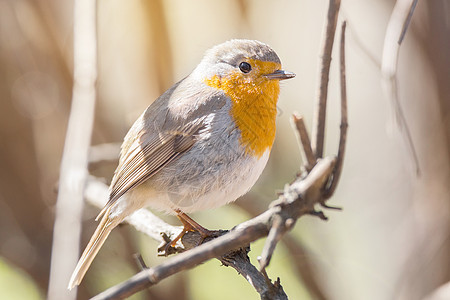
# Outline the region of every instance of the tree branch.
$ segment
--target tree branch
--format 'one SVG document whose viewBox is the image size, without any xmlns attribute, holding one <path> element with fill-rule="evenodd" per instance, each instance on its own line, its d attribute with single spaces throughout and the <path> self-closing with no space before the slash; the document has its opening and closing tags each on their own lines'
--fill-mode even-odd
<svg viewBox="0 0 450 300">
<path fill-rule="evenodd" d="M 321 300 L 326 299 L 325 294 L 321 286 L 318 274 L 314 264 L 310 260 L 311 255 L 305 246 L 292 235 L 286 234 L 281 241 L 284 245 L 291 256 L 302 259 L 292 259 L 292 266 L 296 271 L 299 278 L 303 283 L 307 291 L 311 294 L 314 299 Z M 265 208 L 259 199 L 255 199 L 250 195 L 246 195 L 245 198 L 234 203 L 234 205 L 246 212 L 250 216 L 255 216 L 265 209 Z"/>
<path fill-rule="evenodd" d="M 304 168 L 308 173 L 316 163 L 316 158 L 311 147 L 311 143 L 310 140 L 303 117 L 294 112 L 292 118 L 292 122 L 294 123 L 296 131 L 298 136 L 300 149 L 302 153 L 302 159 L 304 162 Z"/>
<path fill-rule="evenodd" d="M 341 28 L 340 53 L 340 77 L 341 105 L 341 115 L 340 134 L 340 138 L 337 157 L 336 164 L 334 171 L 333 170 L 332 180 L 327 188 L 326 199 L 329 199 L 333 194 L 336 188 L 339 181 L 342 170 L 344 159 L 346 146 L 348 123 L 347 97 L 346 78 L 345 53 L 345 41 L 346 25 L 346 21 L 343 21 Z"/>
<path fill-rule="evenodd" d="M 415 7 L 416 0 L 398 0 L 395 5 L 388 24 L 385 37 L 383 51 L 381 68 L 382 74 L 382 85 L 387 98 L 391 103 L 393 114 L 393 118 L 402 134 L 402 136 L 405 140 L 405 144 L 414 164 L 417 176 L 420 174 L 420 167 L 417 155 L 409 128 L 400 103 L 398 92 L 397 72 L 399 52 L 401 43 L 405 35 Z"/>
<path fill-rule="evenodd" d="M 340 7 L 340 0 L 329 0 L 328 12 L 322 39 L 322 48 L 320 60 L 320 77 L 318 93 L 316 100 L 313 123 L 312 142 L 312 147 L 316 158 L 321 158 L 323 155 L 326 112 L 326 107 L 328 91 L 329 72 L 331 61 L 331 57 L 335 34 L 337 23 L 337 19 Z"/>
<path fill-rule="evenodd" d="M 304 179 L 298 179 L 288 186 L 286 186 L 284 193 L 276 200 L 272 204 L 271 208 L 254 218 L 238 225 L 229 232 L 213 240 L 187 251 L 170 258 L 160 265 L 140 272 L 132 277 L 128 280 L 105 291 L 92 299 L 122 299 L 131 295 L 143 289 L 153 285 L 166 278 L 178 272 L 192 268 L 212 258 L 217 258 L 229 253 L 229 252 L 246 246 L 252 242 L 267 235 L 272 225 L 272 221 L 275 217 L 281 218 L 283 226 L 289 223 L 303 215 L 315 212 L 315 205 L 322 201 L 322 188 L 327 181 L 334 168 L 335 159 L 327 157 L 318 162 L 309 174 Z"/>
<path fill-rule="evenodd" d="M 410 6 L 408 14 L 404 21 L 402 28 L 402 30 L 398 40 L 398 44 L 400 45 L 403 41 L 410 24 L 415 8 L 418 2 L 418 0 L 413 0 Z"/>
<path fill-rule="evenodd" d="M 89 154 L 89 164 L 100 163 L 100 162 L 109 161 L 118 161 L 120 150 L 120 143 L 103 143 L 105 144 L 94 145 L 90 147 Z"/>
<path fill-rule="evenodd" d="M 179 234 L 183 228 L 182 226 L 173 226 L 165 222 L 146 209 L 142 209 L 137 211 L 125 219 L 125 221 L 134 227 L 139 231 L 147 235 L 153 239 L 161 243 L 165 242 L 163 234 L 170 238 Z M 92 177 L 91 177 L 87 183 L 85 191 L 85 198 L 88 203 L 97 207 L 102 208 L 107 202 L 109 198 L 109 190 L 106 184 Z"/>
<path fill-rule="evenodd" d="M 79 244 L 81 232 L 81 216 L 83 208 L 83 195 L 86 179 L 88 175 L 88 154 L 93 124 L 96 93 L 95 86 L 97 76 L 96 37 L 96 1 L 88 0 L 75 0 L 74 5 L 74 80 L 71 111 L 69 120 L 61 165 L 59 189 L 54 226 L 48 299 L 76 299 L 76 291 L 70 293 L 66 288 L 71 273 L 78 260 Z"/>
<path fill-rule="evenodd" d="M 224 265 L 232 267 L 250 283 L 261 296 L 262 299 L 264 295 L 271 295 L 272 299 L 282 299 L 286 296 L 282 290 L 277 290 L 277 286 L 270 283 L 251 263 L 247 255 L 248 249 L 244 247 L 218 258 Z M 137 229 L 151 238 L 161 243 L 160 249 L 164 249 L 166 244 L 170 242 L 173 237 L 178 235 L 183 230 L 183 226 L 173 226 L 164 222 L 146 209 L 142 209 L 135 212 L 124 220 Z M 91 204 L 100 208 L 104 206 L 108 199 L 109 190 L 107 185 L 91 176 L 85 191 L 86 201 Z M 200 244 L 204 240 L 198 232 L 187 232 L 179 242 L 170 254 L 176 253 L 180 253 L 193 248 Z M 227 232 L 223 230 L 223 235 Z"/>
</svg>

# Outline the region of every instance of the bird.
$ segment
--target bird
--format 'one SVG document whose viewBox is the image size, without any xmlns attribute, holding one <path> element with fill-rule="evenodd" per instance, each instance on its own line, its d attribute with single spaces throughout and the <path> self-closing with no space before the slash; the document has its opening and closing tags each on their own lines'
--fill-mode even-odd
<svg viewBox="0 0 450 300">
<path fill-rule="evenodd" d="M 69 290 L 79 285 L 97 253 L 112 230 L 128 216 L 137 210 L 146 207 L 178 216 L 184 226 L 184 231 L 196 230 L 206 235 L 208 231 L 191 219 L 187 213 L 219 207 L 235 200 L 249 191 L 261 174 L 266 165 L 275 138 L 277 106 L 280 89 L 279 81 L 295 77 L 294 73 L 283 70 L 278 56 L 272 48 L 266 44 L 256 40 L 232 39 L 208 49 L 202 60 L 188 76 L 176 83 L 155 100 L 138 118 L 125 136 L 121 149 L 119 161 L 109 188 L 109 200 L 96 219 L 100 222 L 77 264 L 68 284 Z"/>
</svg>

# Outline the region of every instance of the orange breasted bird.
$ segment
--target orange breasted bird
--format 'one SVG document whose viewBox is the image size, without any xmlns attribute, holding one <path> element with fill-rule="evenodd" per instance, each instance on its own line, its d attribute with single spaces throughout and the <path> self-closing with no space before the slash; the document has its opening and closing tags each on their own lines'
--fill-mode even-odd
<svg viewBox="0 0 450 300">
<path fill-rule="evenodd" d="M 267 163 L 275 136 L 277 110 L 276 106 L 280 90 L 279 81 L 291 78 L 296 74 L 282 70 L 279 57 L 268 45 L 254 40 L 231 40 L 209 49 L 192 73 L 174 85 L 153 102 L 135 122 L 125 137 L 121 149 L 119 162 L 110 186 L 109 200 L 97 218 L 101 220 L 79 261 L 69 282 L 69 289 L 79 284 L 96 255 L 111 231 L 128 216 L 138 209 L 148 207 L 177 215 L 188 230 L 194 229 L 204 233 L 208 231 L 188 217 L 186 213 L 218 207 L 233 201 L 246 193 L 254 185 Z"/>
</svg>

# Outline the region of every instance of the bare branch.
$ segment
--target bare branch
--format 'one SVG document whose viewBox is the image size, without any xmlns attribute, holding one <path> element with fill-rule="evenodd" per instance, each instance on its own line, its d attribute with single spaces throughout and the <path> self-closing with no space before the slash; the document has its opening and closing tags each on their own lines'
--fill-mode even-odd
<svg viewBox="0 0 450 300">
<path fill-rule="evenodd" d="M 171 237 L 177 236 L 183 229 L 183 226 L 173 226 L 164 222 L 149 211 L 145 209 L 141 209 L 125 219 L 126 222 L 153 239 L 161 243 L 160 248 L 165 248 L 166 243 L 171 242 Z M 245 250 L 242 248 L 227 255 L 218 258 L 223 264 L 232 267 L 250 283 L 254 287 L 256 291 L 262 295 L 269 294 L 277 297 L 272 299 L 284 299 L 281 291 L 274 293 L 272 284 L 266 281 L 265 277 L 250 263 Z M 85 192 L 87 202 L 100 208 L 104 206 L 108 199 L 108 186 L 92 177 L 88 182 Z M 181 241 L 177 243 L 173 253 L 180 253 L 193 248 L 200 244 L 204 239 L 196 232 L 188 232 L 183 237 Z M 138 265 L 145 266 L 144 262 L 141 259 Z"/>
<path fill-rule="evenodd" d="M 341 28 L 340 53 L 340 69 L 341 111 L 340 138 L 338 152 L 335 169 L 334 169 L 330 185 L 327 189 L 326 194 L 326 199 L 330 198 L 333 194 L 336 188 L 339 181 L 342 170 L 344 160 L 346 145 L 348 124 L 347 101 L 346 75 L 345 58 L 345 43 L 346 21 L 343 21 Z"/>
<path fill-rule="evenodd" d="M 148 269 L 148 267 L 145 262 L 141 254 L 137 253 L 133 255 L 134 260 L 135 258 L 136 263 L 140 269 L 141 270 Z"/>
<path fill-rule="evenodd" d="M 126 222 L 133 226 L 139 231 L 144 233 L 153 239 L 161 243 L 165 243 L 163 233 L 170 238 L 179 234 L 183 228 L 182 226 L 173 226 L 165 222 L 146 209 L 142 209 L 137 211 L 125 219 Z M 107 202 L 109 198 L 109 190 L 106 184 L 91 177 L 87 183 L 85 191 L 85 197 L 87 202 L 99 208 L 103 207 Z"/>
<path fill-rule="evenodd" d="M 224 265 L 232 267 L 250 283 L 260 295 L 260 299 L 277 299 L 281 300 L 284 299 L 288 299 L 282 288 L 278 281 L 273 284 L 267 276 L 267 274 L 260 272 L 255 266 L 251 264 L 250 260 L 247 254 L 249 250 L 249 246 L 248 248 L 241 248 L 237 251 L 232 252 L 219 258 L 219 259 Z"/>
<path fill-rule="evenodd" d="M 320 80 L 317 98 L 316 101 L 313 121 L 312 146 L 316 158 L 321 158 L 323 155 L 326 112 L 326 107 L 328 91 L 329 72 L 330 68 L 332 51 L 340 6 L 340 0 L 329 0 L 328 13 L 325 25 L 325 31 L 323 32 L 320 68 Z"/>
<path fill-rule="evenodd" d="M 256 217 L 237 226 L 229 232 L 211 241 L 176 256 L 170 258 L 160 265 L 140 272 L 124 282 L 107 290 L 92 299 L 120 299 L 131 295 L 145 288 L 155 284 L 167 277 L 184 270 L 192 268 L 199 264 L 212 258 L 220 257 L 234 250 L 242 247 L 246 247 L 249 243 L 267 235 L 272 224 L 272 221 L 277 214 L 284 221 L 280 223 L 285 225 L 287 220 L 291 219 L 295 220 L 301 216 L 306 214 L 310 214 L 314 210 L 314 206 L 322 201 L 322 190 L 323 186 L 327 181 L 334 167 L 335 159 L 327 157 L 319 161 L 309 174 L 305 178 L 297 180 L 285 189 L 284 193 L 279 197 L 267 211 Z"/>
<path fill-rule="evenodd" d="M 411 4 L 410 9 L 408 15 L 403 24 L 402 31 L 398 40 L 398 44 L 400 44 L 402 43 L 408 29 L 416 6 L 418 2 L 418 0 L 413 0 L 413 2 Z"/>
<path fill-rule="evenodd" d="M 420 175 L 420 168 L 417 155 L 409 128 L 400 103 L 398 93 L 397 70 L 400 45 L 405 33 L 415 6 L 414 3 L 415 0 L 398 0 L 396 3 L 390 18 L 386 32 L 383 51 L 381 68 L 382 72 L 382 84 L 386 95 L 391 103 L 394 114 L 393 117 L 396 122 L 405 141 L 406 146 L 414 163 L 416 174 Z"/>
<path fill-rule="evenodd" d="M 311 145 L 310 139 L 305 125 L 303 117 L 298 115 L 295 112 L 292 116 L 292 120 L 295 126 L 298 135 L 300 146 L 301 144 L 300 150 L 301 150 L 304 163 L 304 168 L 309 172 L 316 163 L 316 159 L 312 150 Z"/>
<path fill-rule="evenodd" d="M 81 216 L 83 208 L 83 192 L 87 176 L 88 154 L 93 124 L 96 93 L 95 86 L 97 76 L 96 37 L 96 1 L 88 0 L 75 0 L 74 5 L 74 80 L 71 111 L 69 120 L 61 165 L 59 191 L 57 200 L 53 239 L 48 299 L 76 299 L 76 292 L 69 293 L 66 286 L 79 255 L 79 243 L 81 232 Z"/>
<path fill-rule="evenodd" d="M 260 266 L 259 269 L 264 270 L 269 264 L 274 251 L 276 246 L 279 241 L 283 236 L 288 228 L 282 224 L 283 220 L 279 215 L 275 215 L 272 221 L 272 226 L 270 230 L 260 258 L 259 261 Z M 290 223 L 293 223 L 293 220 L 291 219 Z"/>
<path fill-rule="evenodd" d="M 309 258 L 313 255 L 308 255 L 308 251 L 304 245 L 293 237 L 292 235 L 286 234 L 281 241 L 293 257 L 302 258 L 292 260 L 292 266 L 296 269 L 299 276 L 309 293 L 312 293 L 314 299 L 321 300 L 326 299 L 325 294 L 322 290 L 316 268 Z M 233 204 L 237 206 L 251 216 L 255 216 L 260 212 L 264 210 L 264 208 L 259 199 L 252 199 L 252 195 L 246 195 L 244 199 Z"/>
<path fill-rule="evenodd" d="M 120 147 L 120 143 L 106 143 L 102 144 L 96 145 L 90 147 L 89 156 L 89 164 L 98 163 L 98 162 L 107 161 L 117 161 L 119 157 Z"/>
</svg>

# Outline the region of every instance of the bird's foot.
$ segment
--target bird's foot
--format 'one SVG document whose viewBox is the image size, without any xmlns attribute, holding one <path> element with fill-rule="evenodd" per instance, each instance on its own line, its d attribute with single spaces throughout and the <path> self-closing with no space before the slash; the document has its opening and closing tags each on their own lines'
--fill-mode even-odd
<svg viewBox="0 0 450 300">
<path fill-rule="evenodd" d="M 178 248 L 175 247 L 178 241 L 184 237 L 186 233 L 190 232 L 194 232 L 200 234 L 200 238 L 196 238 L 196 243 L 192 247 L 192 248 L 217 237 L 223 234 L 225 232 L 222 230 L 209 230 L 205 228 L 199 224 L 181 210 L 177 209 L 176 211 L 178 219 L 182 222 L 183 226 L 183 230 L 172 240 L 168 241 L 158 248 L 158 252 L 162 255 L 167 256 L 176 252 L 180 252 Z"/>
</svg>

